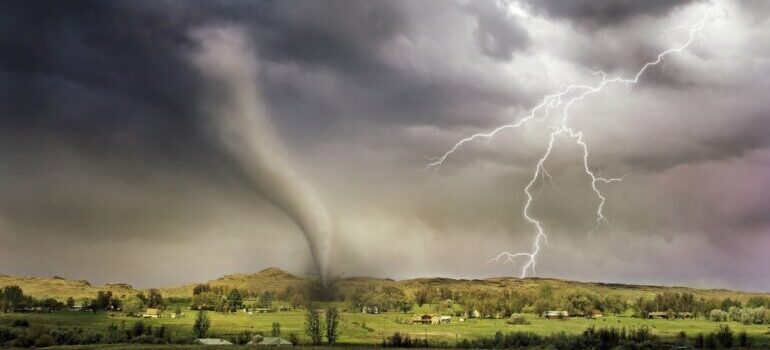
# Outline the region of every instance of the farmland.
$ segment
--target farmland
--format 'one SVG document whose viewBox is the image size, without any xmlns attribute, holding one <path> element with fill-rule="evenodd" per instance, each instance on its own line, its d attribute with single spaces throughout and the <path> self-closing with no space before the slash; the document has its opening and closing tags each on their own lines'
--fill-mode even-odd
<svg viewBox="0 0 770 350">
<path fill-rule="evenodd" d="M 528 325 L 509 325 L 502 319 L 466 319 L 463 323 L 456 320 L 448 325 L 416 325 L 406 324 L 411 315 L 396 312 L 379 314 L 343 313 L 341 320 L 340 335 L 340 343 L 354 345 L 377 345 L 386 337 L 397 331 L 415 338 L 427 338 L 431 341 L 440 342 L 444 341 L 451 346 L 456 340 L 493 336 L 495 332 L 525 331 L 545 335 L 560 332 L 577 334 L 589 327 L 617 327 L 636 328 L 647 325 L 654 333 L 663 337 L 674 338 L 681 330 L 693 335 L 701 332 L 706 333 L 713 331 L 720 324 L 703 319 L 693 320 L 648 320 L 630 317 L 607 317 L 595 320 L 577 317 L 566 320 L 548 320 L 539 318 L 533 315 L 527 315 Z M 269 333 L 273 322 L 281 323 L 282 334 L 295 333 L 303 337 L 304 311 L 298 310 L 281 312 L 249 314 L 244 312 L 229 314 L 209 312 L 212 323 L 211 333 L 217 337 L 229 338 L 243 331 Z M 15 319 L 24 318 L 34 325 L 42 325 L 50 327 L 76 325 L 90 331 L 104 331 L 111 322 L 117 324 L 124 323 L 127 328 L 140 319 L 122 316 L 118 313 L 100 313 L 59 311 L 45 314 L 0 314 L 0 325 L 10 325 Z M 141 319 L 146 324 L 155 327 L 165 325 L 174 335 L 190 335 L 195 316 L 190 314 L 183 318 Z M 755 338 L 770 337 L 770 328 L 766 325 L 745 325 L 735 322 L 724 322 L 737 332 L 745 330 L 749 335 Z M 429 307 L 415 312 L 430 312 Z"/>
<path fill-rule="evenodd" d="M 314 298 L 308 290 L 313 278 L 294 275 L 278 269 L 268 269 L 254 274 L 229 275 L 206 283 L 155 289 L 164 295 L 164 310 L 161 318 L 138 318 L 117 310 L 75 311 L 66 308 L 49 312 L 0 313 L 0 326 L 10 327 L 16 320 L 24 319 L 30 326 L 47 329 L 76 327 L 86 334 L 103 334 L 111 327 L 121 330 L 133 328 L 137 322 L 154 329 L 164 327 L 168 339 L 191 342 L 196 313 L 191 304 L 203 295 L 211 295 L 211 300 L 227 299 L 228 291 L 239 290 L 243 293 L 242 306 L 232 310 L 205 311 L 211 322 L 208 336 L 229 339 L 246 332 L 269 335 L 275 323 L 279 323 L 281 336 L 297 335 L 301 345 L 311 343 L 305 332 L 306 305 L 311 302 L 318 310 L 336 306 L 341 312 L 338 344 L 350 346 L 376 346 L 396 332 L 413 339 L 426 340 L 433 346 L 451 347 L 462 341 L 494 337 L 495 333 L 528 332 L 543 336 L 561 333 L 579 335 L 588 328 L 648 329 L 660 339 L 675 339 L 684 331 L 688 337 L 714 332 L 720 325 L 729 325 L 735 334 L 745 332 L 755 345 L 770 345 L 770 328 L 767 322 L 713 322 L 705 312 L 687 319 L 645 319 L 634 312 L 635 304 L 642 302 L 651 303 L 662 295 L 691 295 L 693 305 L 717 305 L 718 300 L 748 304 L 754 298 L 770 300 L 767 294 L 721 290 L 707 290 L 679 287 L 644 286 L 576 282 L 551 279 L 536 279 L 496 278 L 481 280 L 461 280 L 430 278 L 399 281 L 369 278 L 350 278 L 337 281 L 324 302 Z M 57 278 L 3 276 L 0 286 L 18 285 L 34 298 L 54 298 L 62 301 L 74 295 L 78 304 L 90 301 L 96 294 L 113 293 L 116 305 L 125 304 L 136 294 L 148 292 L 123 284 L 94 286 L 84 281 L 73 281 Z M 541 318 L 533 309 L 544 299 L 553 299 L 552 307 L 564 307 L 575 295 L 588 297 L 598 302 L 588 308 L 603 307 L 610 296 L 622 301 L 622 312 L 608 313 L 599 318 L 571 317 L 562 320 Z M 411 325 L 411 316 L 420 314 L 451 315 L 450 324 Z M 400 306 L 375 314 L 363 313 L 358 305 L 387 304 L 391 294 L 396 295 Z M 491 310 L 501 310 L 500 314 L 469 318 L 466 310 L 486 307 L 485 302 L 498 298 Z M 514 325 L 506 322 L 505 308 L 512 308 L 527 321 Z M 425 290 L 436 291 L 429 299 L 420 303 L 421 295 Z M 270 299 L 268 309 L 260 308 L 266 294 Z M 303 303 L 289 301 L 298 296 L 305 298 Z M 506 304 L 511 300 L 521 300 L 519 306 Z M 201 286 L 206 286 L 207 292 L 194 291 Z M 177 312 L 183 312 L 183 317 L 170 317 Z"/>
</svg>

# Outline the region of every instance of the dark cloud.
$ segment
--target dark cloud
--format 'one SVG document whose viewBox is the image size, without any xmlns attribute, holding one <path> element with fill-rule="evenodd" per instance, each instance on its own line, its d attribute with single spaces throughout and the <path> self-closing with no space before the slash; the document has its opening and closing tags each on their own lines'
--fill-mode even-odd
<svg viewBox="0 0 770 350">
<path fill-rule="evenodd" d="M 557 0 L 531 1 L 526 1 L 536 13 L 543 13 L 554 18 L 568 20 L 588 28 L 596 28 L 606 26 L 616 25 L 625 21 L 642 15 L 655 16 L 663 15 L 676 8 L 684 6 L 700 0 L 658 0 L 642 1 L 626 0 L 614 1 L 592 0 L 562 1 Z"/>
<path fill-rule="evenodd" d="M 664 49 L 681 42 L 684 33 L 664 30 L 698 20 L 707 6 L 700 1 L 549 1 L 527 2 L 518 13 L 508 3 L 428 1 L 206 1 L 104 1 L 46 2 L 7 1 L 0 5 L 0 234 L 0 264 L 6 273 L 58 274 L 63 265 L 76 276 L 104 281 L 123 274 L 137 285 L 201 280 L 225 273 L 275 265 L 306 270 L 309 251 L 296 224 L 277 206 L 267 201 L 220 145 L 216 116 L 231 109 L 210 103 L 238 91 L 237 101 L 263 101 L 276 135 L 242 133 L 240 139 L 277 137 L 286 148 L 285 161 L 315 190 L 333 217 L 332 268 L 350 275 L 373 273 L 393 277 L 439 274 L 460 277 L 515 273 L 510 267 L 484 264 L 501 249 L 531 247 L 532 227 L 520 216 L 525 198 L 523 191 L 543 150 L 552 117 L 499 133 L 493 140 L 465 144 L 438 171 L 423 171 L 427 157 L 443 153 L 458 139 L 523 117 L 544 95 L 570 83 L 596 83 L 592 70 L 628 76 Z M 636 86 L 615 85 L 572 106 L 570 125 L 584 133 L 592 169 L 608 176 L 631 174 L 622 184 L 600 184 L 607 198 L 606 213 L 611 224 L 593 232 L 597 199 L 583 171 L 581 149 L 569 138 L 561 139 L 547 166 L 555 184 L 536 178 L 537 198 L 531 209 L 552 235 L 537 267 L 540 275 L 627 282 L 678 283 L 764 288 L 754 266 L 768 260 L 758 251 L 767 240 L 767 129 L 766 93 L 768 25 L 765 3 L 718 0 L 716 13 L 695 45 L 647 72 Z M 228 79 L 216 85 L 191 58 L 202 48 L 194 33 L 222 29 L 237 31 L 260 65 L 237 85 Z M 101 266 L 116 251 L 130 251 L 138 260 L 172 244 L 180 247 L 163 275 L 145 276 L 130 271 L 128 258 Z M 45 258 L 29 248 L 66 247 Z M 194 265 L 205 277 L 188 271 L 179 277 L 172 270 Z M 204 267 L 198 256 L 217 261 L 216 267 Z M 480 242 L 466 255 L 469 242 Z M 670 271 L 673 263 L 686 271 Z M 246 84 L 250 89 L 226 88 Z"/>
<path fill-rule="evenodd" d="M 511 59 L 514 52 L 526 48 L 529 43 L 529 38 L 525 28 L 520 25 L 517 20 L 504 9 L 492 2 L 484 2 L 480 3 L 472 3 L 466 6 L 467 10 L 476 17 L 477 27 L 474 32 L 474 36 L 481 51 L 485 54 L 492 58 L 505 61 Z"/>
</svg>

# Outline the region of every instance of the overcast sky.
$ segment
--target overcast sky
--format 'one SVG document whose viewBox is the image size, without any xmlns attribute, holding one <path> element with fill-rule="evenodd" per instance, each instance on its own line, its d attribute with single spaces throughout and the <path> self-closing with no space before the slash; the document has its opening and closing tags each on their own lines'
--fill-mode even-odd
<svg viewBox="0 0 770 350">
<path fill-rule="evenodd" d="M 548 143 L 550 118 L 500 133 L 494 138 L 466 144 L 437 169 L 425 170 L 430 158 L 444 153 L 463 137 L 521 119 L 544 97 L 572 83 L 597 84 L 597 69 L 614 76 L 631 76 L 660 52 L 687 41 L 687 31 L 675 28 L 694 24 L 711 8 L 701 35 L 685 51 L 648 70 L 635 86 L 614 85 L 572 106 L 570 126 L 583 132 L 592 170 L 609 177 L 627 175 L 623 182 L 598 185 L 606 199 L 606 224 L 593 231 L 598 200 L 583 169 L 581 150 L 570 137 L 559 138 L 546 165 L 554 183 L 540 184 L 530 213 L 541 220 L 549 239 L 537 259 L 536 276 L 579 280 L 734 288 L 770 292 L 770 79 L 770 5 L 764 1 L 544 1 L 427 1 L 3 1 L 0 12 L 0 274 L 57 275 L 100 283 L 122 281 L 142 287 L 183 283 L 276 266 L 297 272 L 313 272 L 320 258 L 333 275 L 366 275 L 397 278 L 440 276 L 470 278 L 520 274 L 520 266 L 487 262 L 501 251 L 529 251 L 535 232 L 522 216 L 524 189 Z"/>
</svg>

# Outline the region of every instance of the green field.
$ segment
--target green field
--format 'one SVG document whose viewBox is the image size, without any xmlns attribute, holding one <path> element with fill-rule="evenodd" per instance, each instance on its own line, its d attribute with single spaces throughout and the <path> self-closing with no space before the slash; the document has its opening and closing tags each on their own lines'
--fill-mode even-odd
<svg viewBox="0 0 770 350">
<path fill-rule="evenodd" d="M 340 345 L 379 345 L 383 338 L 397 332 L 408 334 L 413 338 L 427 338 L 436 343 L 445 341 L 447 346 L 453 346 L 457 340 L 490 337 L 497 331 L 507 332 L 524 331 L 545 335 L 561 332 L 577 334 L 592 326 L 599 328 L 620 327 L 630 328 L 648 326 L 654 333 L 662 338 L 674 338 L 681 330 L 691 337 L 700 332 L 707 333 L 714 331 L 720 323 L 701 319 L 687 320 L 648 320 L 630 317 L 607 317 L 599 319 L 572 318 L 567 320 L 545 320 L 532 315 L 527 315 L 530 325 L 509 325 L 502 319 L 468 319 L 461 323 L 456 316 L 449 325 L 416 325 L 406 324 L 412 314 L 394 313 L 371 314 L 353 313 L 343 313 L 340 324 Z M 280 322 L 283 337 L 291 333 L 297 333 L 303 342 L 308 339 L 303 333 L 304 314 L 302 310 L 250 315 L 243 312 L 231 314 L 208 312 L 212 322 L 211 337 L 220 337 L 228 339 L 239 332 L 246 331 L 269 333 L 273 322 Z M 97 332 L 103 332 L 110 323 L 120 324 L 124 322 L 127 327 L 140 320 L 115 313 L 98 313 L 62 311 L 42 314 L 0 314 L 0 325 L 10 325 L 15 319 L 24 318 L 32 325 L 55 326 L 77 326 Z M 141 319 L 146 324 L 155 327 L 165 324 L 173 336 L 191 336 L 191 330 L 195 318 L 193 313 L 188 313 L 185 318 Z M 754 341 L 754 345 L 765 344 L 770 345 L 770 328 L 766 325 L 745 325 L 735 322 L 725 322 L 737 333 L 745 330 Z M 423 310 L 415 310 L 430 312 L 426 306 Z"/>
</svg>

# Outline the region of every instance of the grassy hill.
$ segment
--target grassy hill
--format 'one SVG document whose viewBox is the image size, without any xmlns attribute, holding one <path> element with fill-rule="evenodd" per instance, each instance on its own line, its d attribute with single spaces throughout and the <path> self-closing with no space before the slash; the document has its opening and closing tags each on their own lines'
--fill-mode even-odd
<svg viewBox="0 0 770 350">
<path fill-rule="evenodd" d="M 523 293 L 534 293 L 545 285 L 550 285 L 555 292 L 585 291 L 600 294 L 616 294 L 625 298 L 650 297 L 662 292 L 691 293 L 698 297 L 723 299 L 727 297 L 744 301 L 755 295 L 770 296 L 770 293 L 758 293 L 735 291 L 723 289 L 703 289 L 680 287 L 584 282 L 571 281 L 548 278 L 528 278 L 502 277 L 479 279 L 423 278 L 403 280 L 364 277 L 350 277 L 335 281 L 333 285 L 337 292 L 342 293 L 359 288 L 374 289 L 389 285 L 399 287 L 408 295 L 413 295 L 419 289 L 425 286 L 437 288 L 446 286 L 457 291 L 476 289 L 486 289 L 492 291 L 508 290 Z M 14 277 L 0 274 L 0 287 L 10 285 L 19 285 L 26 294 L 39 298 L 50 297 L 63 300 L 70 296 L 78 299 L 93 298 L 99 290 L 109 290 L 119 297 L 140 291 L 127 284 L 107 284 L 103 286 L 92 286 L 88 281 L 69 280 L 59 277 Z M 233 274 L 205 282 L 212 286 L 221 286 L 227 289 L 236 288 L 254 293 L 266 291 L 280 292 L 290 288 L 303 288 L 313 281 L 312 277 L 295 275 L 278 268 L 268 268 L 253 274 Z M 165 297 L 190 297 L 195 283 L 180 286 L 159 288 Z"/>
<path fill-rule="evenodd" d="M 288 287 L 301 288 L 306 284 L 306 278 L 294 275 L 278 268 L 267 268 L 256 273 L 248 274 L 234 274 L 228 275 L 202 283 L 207 283 L 213 287 L 221 286 L 227 289 L 238 288 L 239 290 L 257 293 L 266 291 L 279 292 L 286 290 Z M 161 292 L 164 296 L 173 297 L 190 297 L 193 293 L 193 289 L 197 283 L 173 287 L 167 287 L 161 288 Z"/>
<path fill-rule="evenodd" d="M 550 285 L 555 293 L 565 292 L 582 291 L 590 292 L 602 295 L 615 294 L 627 299 L 634 299 L 640 297 L 650 298 L 664 292 L 682 293 L 687 292 L 699 297 L 723 299 L 727 298 L 736 299 L 744 302 L 753 296 L 770 296 L 770 293 L 761 293 L 737 291 L 722 289 L 702 289 L 686 287 L 670 286 L 637 285 L 610 283 L 582 282 L 548 278 L 534 278 L 494 277 L 496 278 L 477 279 L 421 278 L 397 281 L 389 279 L 359 278 L 348 278 L 337 282 L 337 287 L 343 292 L 352 288 L 362 288 L 367 289 L 390 285 L 403 289 L 407 295 L 412 295 L 419 289 L 425 286 L 438 288 L 446 286 L 453 290 L 486 289 L 492 291 L 515 291 L 523 294 L 535 293 L 545 285 Z"/>
<path fill-rule="evenodd" d="M 94 298 L 99 291 L 112 291 L 114 295 L 120 297 L 137 293 L 137 291 L 130 285 L 122 283 L 116 283 L 106 284 L 102 286 L 93 286 L 88 281 L 82 280 L 71 280 L 56 276 L 50 277 L 17 277 L 0 274 L 0 288 L 11 285 L 17 285 L 22 288 L 26 295 L 30 295 L 36 298 L 52 298 L 63 301 L 70 297 L 79 300 Z"/>
</svg>

